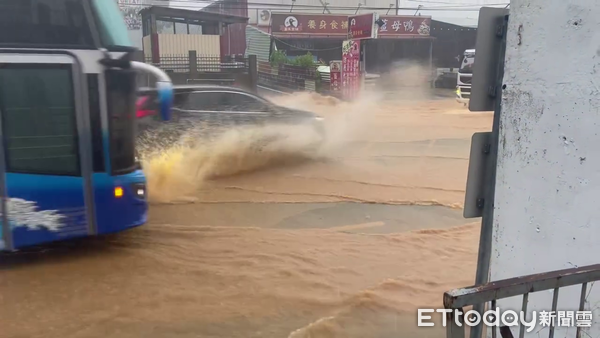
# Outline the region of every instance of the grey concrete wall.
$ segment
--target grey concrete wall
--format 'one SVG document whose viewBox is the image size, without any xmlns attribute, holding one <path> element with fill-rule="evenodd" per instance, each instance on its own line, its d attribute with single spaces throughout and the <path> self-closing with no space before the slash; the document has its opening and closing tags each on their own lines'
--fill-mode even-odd
<svg viewBox="0 0 600 338">
<path fill-rule="evenodd" d="M 511 4 L 505 63 L 504 85 L 500 123 L 500 137 L 495 195 L 494 228 L 491 267 L 491 281 L 598 263 L 598 242 L 600 238 L 600 209 L 597 202 L 600 191 L 600 89 L 599 85 L 600 57 L 600 7 L 595 0 L 512 0 Z M 584 329 L 583 337 L 596 337 L 600 335 L 600 288 L 589 287 L 586 308 L 594 312 L 592 328 Z M 558 301 L 558 310 L 577 310 L 579 301 L 580 287 L 561 289 Z M 552 291 L 530 294 L 527 311 L 552 310 Z M 522 302 L 521 297 L 498 302 L 501 308 L 519 310 Z M 575 337 L 575 327 L 557 327 L 554 337 Z M 549 333 L 547 326 L 543 331 L 526 333 L 525 337 L 535 338 Z M 519 331 L 513 327 L 513 335 Z"/>
</svg>

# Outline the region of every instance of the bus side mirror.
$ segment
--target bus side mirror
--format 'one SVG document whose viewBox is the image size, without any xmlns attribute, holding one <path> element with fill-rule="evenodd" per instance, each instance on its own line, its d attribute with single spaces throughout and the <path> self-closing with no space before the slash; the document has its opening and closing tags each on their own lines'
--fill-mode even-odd
<svg viewBox="0 0 600 338">
<path fill-rule="evenodd" d="M 118 59 L 114 59 L 105 56 L 104 58 L 99 60 L 99 63 L 105 66 L 105 67 L 112 68 L 129 69 L 131 65 L 130 60 L 124 57 Z"/>
<path fill-rule="evenodd" d="M 134 61 L 130 61 L 131 67 L 139 72 L 152 74 L 157 79 L 156 86 L 160 114 L 162 121 L 167 121 L 171 119 L 171 110 L 174 98 L 173 87 L 171 80 L 168 75 L 157 67 L 145 63 Z"/>
<path fill-rule="evenodd" d="M 169 82 L 157 82 L 157 90 L 159 107 L 160 115 L 163 121 L 167 121 L 171 120 L 171 111 L 173 103 L 173 85 Z"/>
</svg>

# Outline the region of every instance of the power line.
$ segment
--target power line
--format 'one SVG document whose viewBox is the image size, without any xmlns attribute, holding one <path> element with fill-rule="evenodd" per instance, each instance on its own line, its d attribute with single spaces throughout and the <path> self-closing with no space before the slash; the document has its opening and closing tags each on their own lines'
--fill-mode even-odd
<svg viewBox="0 0 600 338">
<path fill-rule="evenodd" d="M 151 5 L 162 7 L 172 7 L 174 2 L 182 3 L 174 5 L 178 8 L 190 8 L 199 10 L 213 4 L 223 5 L 227 8 L 245 8 L 244 4 L 237 2 L 227 2 L 208 0 L 180 1 L 164 0 L 153 0 Z M 399 7 L 396 9 L 405 10 L 415 10 L 419 9 L 430 10 L 461 8 L 477 7 L 478 8 L 483 7 L 480 5 L 463 3 L 459 4 L 448 2 L 439 2 L 446 4 L 452 4 L 452 6 L 435 6 L 429 7 L 425 6 L 417 7 Z M 287 8 L 291 7 L 291 4 L 285 4 L 253 2 L 247 2 L 246 5 L 256 5 L 274 7 L 283 7 Z M 294 7 L 309 7 L 322 9 L 323 5 L 314 5 L 294 4 Z M 356 6 L 328 6 L 328 8 L 346 8 L 354 10 L 358 7 Z M 381 9 L 386 10 L 390 7 L 375 7 L 361 6 L 361 8 L 370 9 Z M 499 3 L 487 4 L 484 6 L 505 6 L 507 2 Z M 192 4 L 205 4 L 208 6 L 197 7 Z M 122 4 L 129 6 L 141 6 L 138 4 Z M 161 5 L 156 3 L 167 3 L 167 6 Z M 425 2 L 419 0 L 408 0 L 411 1 Z M 240 5 L 238 6 L 230 6 L 233 4 Z"/>
<path fill-rule="evenodd" d="M 439 4 L 447 4 L 454 5 L 450 7 L 472 7 L 495 6 L 506 6 L 509 2 L 505 1 L 496 3 L 486 4 L 482 5 L 478 3 L 466 2 L 459 3 L 450 1 L 442 1 L 420 0 L 407 0 L 405 1 L 414 2 L 426 3 Z M 195 0 L 191 1 L 175 0 L 152 0 L 151 2 L 165 3 L 166 2 L 172 5 L 181 6 L 173 3 L 182 3 L 182 6 L 187 6 L 194 3 L 223 4 L 228 5 L 230 4 L 237 3 L 239 2 L 216 1 L 212 0 Z M 274 4 L 268 3 L 272 5 L 291 6 L 291 4 Z M 417 9 L 412 7 L 406 9 Z M 348 6 L 351 7 L 356 8 L 356 6 Z M 250 4 L 253 2 L 247 2 Z M 318 7 L 322 7 L 320 4 Z"/>
<path fill-rule="evenodd" d="M 331 48 L 321 49 L 315 49 L 301 48 L 294 45 L 288 43 L 276 37 L 272 36 L 273 40 L 275 40 L 284 45 L 295 48 L 296 49 L 306 51 L 317 51 L 315 52 L 322 51 L 326 51 L 342 49 L 342 46 L 335 47 Z"/>
<path fill-rule="evenodd" d="M 480 8 L 466 8 L 474 6 L 456 6 L 434 7 L 425 7 L 423 6 L 419 8 L 405 7 L 391 8 L 392 9 L 412 11 L 418 10 L 423 11 L 448 12 L 479 12 Z M 277 4 L 253 2 L 246 4 L 249 6 L 228 6 L 224 9 L 263 9 L 276 8 L 278 7 L 286 10 L 290 8 L 292 4 Z M 293 8 L 299 8 L 321 10 L 324 6 L 314 5 L 301 5 L 295 4 Z M 357 6 L 327 6 L 328 8 L 333 9 L 352 11 L 356 10 Z M 196 10 L 201 10 L 206 9 L 207 6 L 203 7 L 196 7 L 189 5 L 177 5 L 177 8 Z M 361 10 L 389 10 L 390 7 L 377 7 L 361 6 Z M 134 4 L 118 4 L 122 7 L 150 7 L 148 6 Z M 495 4 L 485 5 L 490 7 L 497 6 L 506 6 L 505 2 L 504 4 Z M 167 5 L 149 5 L 151 6 L 169 8 L 174 8 Z"/>
<path fill-rule="evenodd" d="M 438 1 L 418 0 L 407 0 L 405 1 L 412 2 L 426 3 L 439 4 L 447 4 L 460 5 L 464 5 L 480 7 L 487 6 L 492 6 L 489 4 L 484 4 L 484 5 L 472 3 L 460 3 L 445 1 Z M 507 2 L 503 2 L 505 3 L 497 4 L 491 4 L 494 5 L 503 6 L 507 4 Z"/>
</svg>

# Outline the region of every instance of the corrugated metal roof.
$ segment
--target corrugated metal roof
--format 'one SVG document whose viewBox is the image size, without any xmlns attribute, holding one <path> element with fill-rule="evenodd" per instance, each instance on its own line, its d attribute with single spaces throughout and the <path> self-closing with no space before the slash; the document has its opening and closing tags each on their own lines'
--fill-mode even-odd
<svg viewBox="0 0 600 338">
<path fill-rule="evenodd" d="M 245 55 L 257 55 L 257 61 L 269 62 L 269 56 L 271 36 L 268 34 L 252 26 L 248 25 L 246 28 L 246 50 Z"/>
</svg>

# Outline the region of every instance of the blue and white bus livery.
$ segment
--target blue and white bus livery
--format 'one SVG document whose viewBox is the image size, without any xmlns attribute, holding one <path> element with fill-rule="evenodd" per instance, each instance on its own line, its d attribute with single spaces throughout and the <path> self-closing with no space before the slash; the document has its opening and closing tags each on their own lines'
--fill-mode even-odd
<svg viewBox="0 0 600 338">
<path fill-rule="evenodd" d="M 13 250 L 55 241 L 117 232 L 144 224 L 147 219 L 146 180 L 135 157 L 136 111 L 137 72 L 156 74 L 162 117 L 168 120 L 172 98 L 172 87 L 168 76 L 154 67 L 130 60 L 135 51 L 130 42 L 125 24 L 115 1 L 97 0 L 0 0 L 0 191 L 1 203 L 0 250 Z"/>
</svg>

